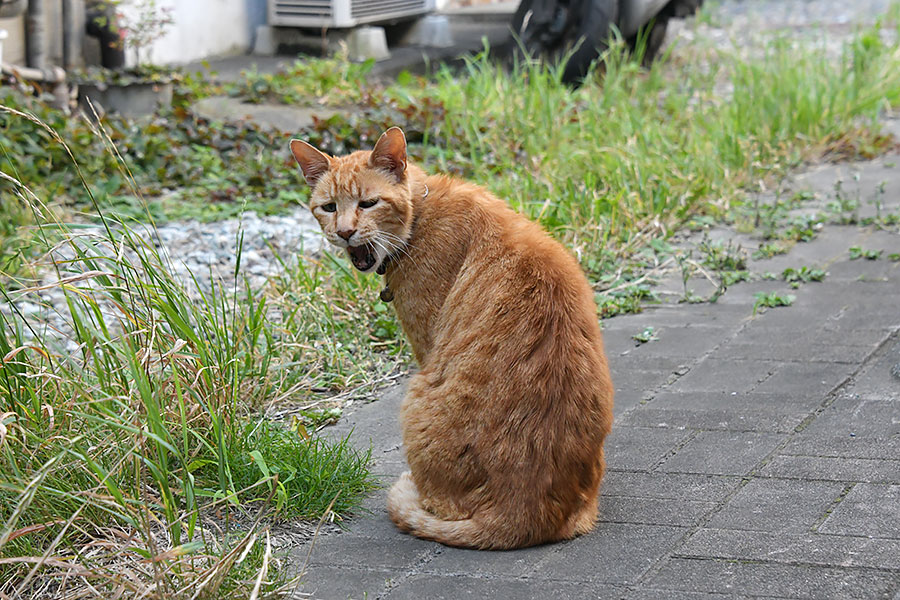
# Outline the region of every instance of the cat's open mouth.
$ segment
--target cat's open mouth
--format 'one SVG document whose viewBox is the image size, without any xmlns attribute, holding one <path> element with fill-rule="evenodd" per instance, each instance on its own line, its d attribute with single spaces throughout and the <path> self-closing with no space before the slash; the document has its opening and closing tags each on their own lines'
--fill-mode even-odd
<svg viewBox="0 0 900 600">
<path fill-rule="evenodd" d="M 375 249 L 367 243 L 360 246 L 348 246 L 347 251 L 350 257 L 352 263 L 359 271 L 367 271 L 374 267 L 377 261 Z"/>
</svg>

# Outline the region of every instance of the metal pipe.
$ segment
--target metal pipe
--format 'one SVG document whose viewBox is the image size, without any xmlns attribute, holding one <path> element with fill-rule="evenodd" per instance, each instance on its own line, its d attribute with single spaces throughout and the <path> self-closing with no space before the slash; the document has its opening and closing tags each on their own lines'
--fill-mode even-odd
<svg viewBox="0 0 900 600">
<path fill-rule="evenodd" d="M 39 69 L 44 69 L 46 65 L 46 54 L 44 40 L 44 11 L 43 0 L 29 0 L 25 19 L 26 31 L 26 62 L 28 67 Z"/>
<path fill-rule="evenodd" d="M 70 70 L 80 65 L 80 49 L 81 41 L 79 33 L 80 31 L 80 25 L 84 20 L 78 9 L 81 7 L 81 3 L 75 0 L 62 0 L 63 42 L 63 65 L 65 69 Z"/>
<path fill-rule="evenodd" d="M 0 68 L 3 74 L 12 76 L 20 80 L 24 80 L 45 83 L 54 97 L 53 106 L 63 110 L 68 110 L 69 98 L 69 92 L 66 80 L 66 72 L 59 67 L 53 66 L 42 69 L 33 68 L 3 63 Z"/>
</svg>

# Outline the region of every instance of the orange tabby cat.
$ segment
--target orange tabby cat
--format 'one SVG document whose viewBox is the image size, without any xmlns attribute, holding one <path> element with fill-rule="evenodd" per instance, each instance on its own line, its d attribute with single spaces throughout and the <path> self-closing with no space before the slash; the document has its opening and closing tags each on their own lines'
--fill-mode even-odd
<svg viewBox="0 0 900 600">
<path fill-rule="evenodd" d="M 487 549 L 508 549 L 567 539 L 592 530 L 597 516 L 597 493 L 604 470 L 603 442 L 611 427 L 613 394 L 592 292 L 577 262 L 539 227 L 482 188 L 445 176 L 426 176 L 420 168 L 407 163 L 406 140 L 400 128 L 391 128 L 380 137 L 374 149 L 331 158 L 303 141 L 293 140 L 290 147 L 312 189 L 310 207 L 330 243 L 346 249 L 353 265 L 362 272 L 381 272 L 387 281 L 383 299 L 391 299 L 421 368 L 411 379 L 401 413 L 404 444 L 410 469 L 393 485 L 388 498 L 389 515 L 401 530 L 449 545 Z"/>
</svg>

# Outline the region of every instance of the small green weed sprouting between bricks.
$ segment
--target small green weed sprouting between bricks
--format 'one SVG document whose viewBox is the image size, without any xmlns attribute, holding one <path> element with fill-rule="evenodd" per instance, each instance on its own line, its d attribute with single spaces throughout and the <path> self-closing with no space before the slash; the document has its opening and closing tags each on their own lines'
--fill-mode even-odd
<svg viewBox="0 0 900 600">
<path fill-rule="evenodd" d="M 761 308 L 772 308 L 792 305 L 796 298 L 793 294 L 781 294 L 777 292 L 759 292 L 755 294 L 755 302 L 753 308 L 753 313 L 755 316 Z"/>
<path fill-rule="evenodd" d="M 790 284 L 796 289 L 800 284 L 814 281 L 817 282 L 823 281 L 827 272 L 821 269 L 810 268 L 806 266 L 802 266 L 796 269 L 794 268 L 786 268 L 782 273 L 782 279 Z"/>
<path fill-rule="evenodd" d="M 864 249 L 858 246 L 849 247 L 849 256 L 851 260 L 863 259 L 870 260 L 876 260 L 880 258 L 883 252 L 882 250 L 874 250 Z"/>
<path fill-rule="evenodd" d="M 638 333 L 632 336 L 632 339 L 636 341 L 638 345 L 646 343 L 657 340 L 658 337 L 653 326 L 648 326 Z"/>
<path fill-rule="evenodd" d="M 752 257 L 755 260 L 767 259 L 779 255 L 787 253 L 789 249 L 786 245 L 774 242 L 761 244 L 757 250 L 753 252 Z"/>
</svg>

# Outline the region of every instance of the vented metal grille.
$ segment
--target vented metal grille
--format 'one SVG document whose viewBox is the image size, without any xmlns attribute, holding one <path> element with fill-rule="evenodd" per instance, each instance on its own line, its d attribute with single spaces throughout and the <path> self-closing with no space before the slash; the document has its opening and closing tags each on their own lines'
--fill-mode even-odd
<svg viewBox="0 0 900 600">
<path fill-rule="evenodd" d="M 406 15 L 426 12 L 425 0 L 351 0 L 351 14 L 354 19 L 362 19 L 368 17 L 388 18 L 397 15 Z"/>
<path fill-rule="evenodd" d="M 313 19 L 330 19 L 332 16 L 332 4 L 331 0 L 274 0 L 273 13 L 277 20 L 281 22 L 287 23 L 294 20 Z"/>
<path fill-rule="evenodd" d="M 348 28 L 370 23 L 389 22 L 413 17 L 433 11 L 435 0 L 268 0 L 269 22 L 272 26 L 314 28 L 325 27 Z"/>
</svg>

